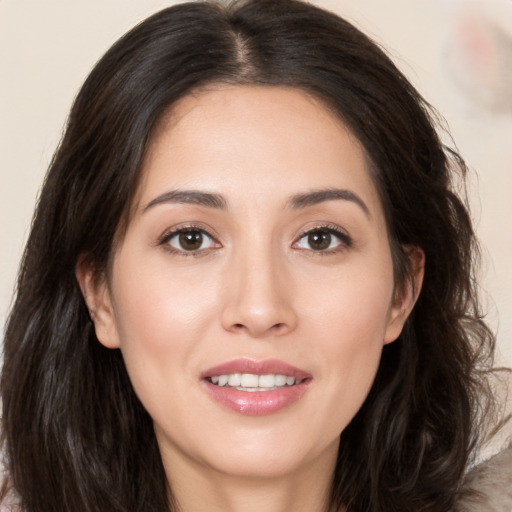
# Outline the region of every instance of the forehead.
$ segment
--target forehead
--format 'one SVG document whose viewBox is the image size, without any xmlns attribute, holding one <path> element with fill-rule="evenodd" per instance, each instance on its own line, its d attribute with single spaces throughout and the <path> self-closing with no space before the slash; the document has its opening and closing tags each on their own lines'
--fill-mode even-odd
<svg viewBox="0 0 512 512">
<path fill-rule="evenodd" d="M 213 188 L 229 195 L 245 190 L 254 200 L 320 188 L 356 188 L 370 203 L 378 201 L 365 152 L 361 144 L 342 121 L 319 100 L 298 89 L 283 87 L 234 86 L 218 85 L 199 90 L 183 98 L 163 115 L 153 133 L 142 166 L 142 174 L 137 196 L 139 205 L 164 189 L 194 188 Z"/>
</svg>

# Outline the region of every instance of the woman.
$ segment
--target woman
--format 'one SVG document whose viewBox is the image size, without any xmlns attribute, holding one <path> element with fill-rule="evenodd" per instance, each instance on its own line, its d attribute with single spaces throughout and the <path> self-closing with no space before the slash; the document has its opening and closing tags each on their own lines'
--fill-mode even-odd
<svg viewBox="0 0 512 512">
<path fill-rule="evenodd" d="M 222 7 L 214 3 L 187 3 L 159 12 L 121 38 L 94 68 L 75 101 L 67 128 L 42 190 L 18 283 L 17 297 L 7 326 L 2 381 L 4 445 L 9 484 L 18 495 L 22 511 L 302 510 L 307 511 L 445 511 L 454 506 L 463 476 L 493 409 L 486 377 L 495 341 L 480 315 L 474 281 L 475 240 L 467 210 L 451 188 L 452 179 L 465 175 L 463 160 L 440 144 L 427 105 L 377 46 L 343 19 L 299 1 L 253 0 Z"/>
</svg>

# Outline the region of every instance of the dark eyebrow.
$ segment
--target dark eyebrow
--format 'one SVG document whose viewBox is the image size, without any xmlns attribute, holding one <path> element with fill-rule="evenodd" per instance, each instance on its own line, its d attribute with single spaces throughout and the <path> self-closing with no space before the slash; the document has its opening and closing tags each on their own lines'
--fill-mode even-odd
<svg viewBox="0 0 512 512">
<path fill-rule="evenodd" d="M 174 190 L 163 193 L 152 200 L 144 207 L 143 212 L 144 213 L 149 209 L 159 204 L 166 203 L 175 203 L 190 204 L 225 210 L 227 209 L 227 203 L 224 197 L 218 194 L 193 190 Z"/>
<path fill-rule="evenodd" d="M 372 218 L 368 207 L 362 199 L 352 191 L 344 189 L 330 189 L 315 190 L 307 193 L 295 195 L 291 197 L 288 203 L 289 207 L 296 209 L 307 208 L 305 207 L 313 206 L 326 201 L 337 200 L 343 200 L 352 202 L 358 205 L 363 210 L 367 217 Z"/>
</svg>

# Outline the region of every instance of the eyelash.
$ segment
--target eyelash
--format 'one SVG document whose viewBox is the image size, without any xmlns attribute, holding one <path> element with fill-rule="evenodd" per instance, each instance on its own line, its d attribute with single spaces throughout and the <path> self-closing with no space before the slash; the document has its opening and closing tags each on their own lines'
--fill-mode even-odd
<svg viewBox="0 0 512 512">
<path fill-rule="evenodd" d="M 353 247 L 353 239 L 345 231 L 341 230 L 338 226 L 329 224 L 325 224 L 308 229 L 302 233 L 293 245 L 297 245 L 302 240 L 315 233 L 325 233 L 334 236 L 339 240 L 339 244 L 333 248 L 327 248 L 323 250 L 303 249 L 315 256 L 326 256 L 343 252 L 344 251 Z"/>
<path fill-rule="evenodd" d="M 222 246 L 215 236 L 203 227 L 191 224 L 177 228 L 174 228 L 170 231 L 165 232 L 158 240 L 156 245 L 161 246 L 170 253 L 185 257 L 192 256 L 196 257 L 205 255 L 213 249 L 221 248 Z M 341 230 L 337 225 L 325 224 L 324 225 L 316 226 L 305 231 L 293 242 L 292 247 L 301 250 L 297 245 L 300 241 L 316 233 L 323 233 L 334 236 L 340 241 L 336 247 L 319 250 L 303 248 L 303 249 L 314 255 L 324 256 L 339 253 L 345 251 L 353 246 L 353 240 L 347 233 Z M 179 249 L 172 246 L 169 242 L 175 237 L 186 232 L 199 232 L 204 238 L 205 234 L 217 246 L 188 251 L 184 249 Z"/>
<path fill-rule="evenodd" d="M 216 237 L 203 227 L 197 225 L 191 224 L 172 229 L 164 233 L 158 240 L 156 245 L 161 246 L 170 253 L 175 255 L 187 257 L 191 256 L 196 257 L 202 256 L 210 252 L 211 249 L 223 247 L 217 240 Z M 186 232 L 197 232 L 202 234 L 202 236 L 206 235 L 218 247 L 214 247 L 203 249 L 192 250 L 188 251 L 183 249 L 178 249 L 172 246 L 169 242 L 175 237 Z"/>
</svg>

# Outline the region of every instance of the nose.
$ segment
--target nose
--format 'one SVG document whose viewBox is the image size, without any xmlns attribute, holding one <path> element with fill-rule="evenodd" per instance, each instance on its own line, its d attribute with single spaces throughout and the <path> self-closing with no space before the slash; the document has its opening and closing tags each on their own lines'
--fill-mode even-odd
<svg viewBox="0 0 512 512">
<path fill-rule="evenodd" d="M 244 333 L 253 338 L 263 338 L 271 336 L 282 336 L 295 330 L 298 318 L 293 303 L 293 287 L 289 273 L 285 270 L 285 265 L 268 250 L 252 253 L 250 257 L 241 256 L 230 265 L 228 278 L 226 279 L 225 298 L 221 318 L 222 325 L 227 331 L 235 333 Z"/>
</svg>

